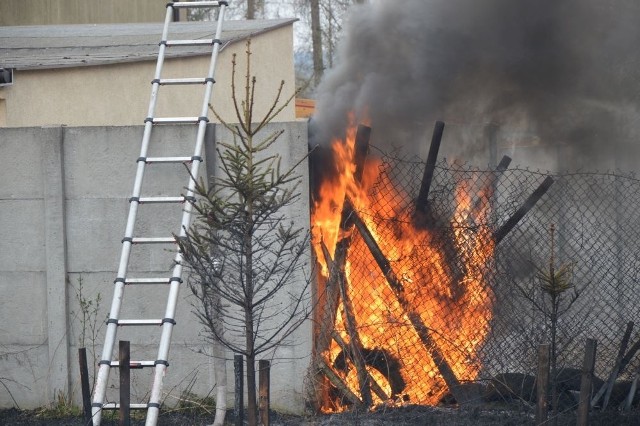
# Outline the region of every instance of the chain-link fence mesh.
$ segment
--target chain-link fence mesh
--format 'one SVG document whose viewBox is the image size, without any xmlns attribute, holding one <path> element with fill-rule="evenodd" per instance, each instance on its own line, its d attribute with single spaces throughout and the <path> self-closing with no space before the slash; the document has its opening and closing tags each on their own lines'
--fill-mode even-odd
<svg viewBox="0 0 640 426">
<path fill-rule="evenodd" d="M 557 364 L 566 371 L 581 368 L 586 337 L 598 339 L 596 375 L 605 379 L 614 364 L 626 324 L 640 319 L 640 293 L 637 288 L 640 260 L 640 181 L 628 175 L 588 173 L 553 175 L 553 184 L 511 230 L 502 228 L 545 180 L 548 175 L 515 167 L 502 171 L 490 171 L 440 162 L 436 165 L 427 204 L 416 205 L 425 165 L 422 161 L 387 155 L 381 158 L 378 177 L 369 192 L 369 202 L 355 202 L 355 217 L 361 219 L 377 243 L 372 246 L 353 223 L 345 267 L 347 304 L 338 305 L 334 331 L 344 339 L 343 345 L 333 342 L 326 359 L 358 395 L 357 366 L 350 361 L 353 350 L 359 350 L 374 380 L 381 384 L 387 395 L 420 404 L 438 403 L 448 390 L 447 370 L 451 370 L 458 381 L 480 381 L 508 373 L 535 374 L 537 345 L 551 342 L 553 313 L 550 292 L 542 289 L 551 264 L 555 271 L 568 271 L 569 287 L 557 294 Z M 378 248 L 388 263 L 387 272 L 374 254 Z M 638 370 L 633 362 L 621 376 L 626 379 Z M 355 332 L 359 347 L 350 346 Z M 634 332 L 631 338 L 632 344 L 640 337 Z"/>
</svg>

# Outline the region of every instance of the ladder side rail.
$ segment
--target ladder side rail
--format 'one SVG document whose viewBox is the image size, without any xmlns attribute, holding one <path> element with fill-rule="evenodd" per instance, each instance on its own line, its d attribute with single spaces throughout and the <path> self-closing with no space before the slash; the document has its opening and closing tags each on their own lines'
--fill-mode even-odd
<svg viewBox="0 0 640 426">
<path fill-rule="evenodd" d="M 110 363 L 113 353 L 117 332 L 117 322 L 110 321 L 107 325 L 101 359 L 96 380 L 92 409 L 93 424 L 97 426 L 101 424 L 102 408 L 106 394 L 107 383 L 110 369 Z M 137 211 L 139 203 L 131 200 L 119 264 L 112 302 L 110 310 L 109 319 L 118 319 L 124 292 L 126 274 L 130 255 Z M 145 124 L 139 159 L 137 165 L 132 197 L 140 197 L 146 163 L 143 159 L 147 157 L 153 122 L 147 118 Z M 149 104 L 147 117 L 154 117 L 160 78 L 163 67 L 166 47 L 165 43 L 160 43 L 158 56 Z M 167 40 L 169 24 L 172 20 L 172 9 L 167 7 L 162 36 L 162 41 Z"/>
<path fill-rule="evenodd" d="M 166 369 L 171 338 L 174 322 L 170 321 L 165 321 L 162 326 L 162 332 L 157 360 L 163 361 L 156 365 L 145 426 L 156 426 L 159 414 L 160 402 L 162 394 L 162 384 Z M 226 4 L 222 3 L 220 7 L 214 40 L 216 40 L 213 46 L 202 108 L 200 117 L 207 117 L 213 90 L 216 65 L 221 43 L 220 40 Z M 198 175 L 202 155 L 205 133 L 208 120 L 201 119 L 198 124 L 198 130 L 196 144 L 194 151 L 194 158 L 201 158 L 192 162 L 191 172 L 186 197 L 193 197 L 196 183 L 195 179 Z M 180 285 L 180 281 L 171 281 L 165 317 L 167 319 L 174 319 Z M 183 212 L 181 227 L 178 237 L 184 237 L 191 222 L 192 207 L 191 203 L 186 203 Z M 174 259 L 175 263 L 172 275 L 174 277 L 182 277 L 182 254 L 178 251 Z"/>
</svg>

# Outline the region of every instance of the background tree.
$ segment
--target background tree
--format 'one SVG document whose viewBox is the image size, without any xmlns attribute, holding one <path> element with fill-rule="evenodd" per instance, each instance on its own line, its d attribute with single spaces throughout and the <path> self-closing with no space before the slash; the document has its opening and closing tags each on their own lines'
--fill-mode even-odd
<svg viewBox="0 0 640 426">
<path fill-rule="evenodd" d="M 320 17 L 320 0 L 310 0 L 310 5 L 311 31 L 313 58 L 313 68 L 314 72 L 313 77 L 314 86 L 316 86 L 320 83 L 324 70 L 323 48 L 322 43 L 322 31 Z"/>
<path fill-rule="evenodd" d="M 304 96 L 313 97 L 313 91 L 322 78 L 325 68 L 332 68 L 336 55 L 336 48 L 341 36 L 343 25 L 353 4 L 368 4 L 371 0 L 235 0 L 230 2 L 227 11 L 227 19 L 253 19 L 294 17 L 299 19 L 294 28 L 294 41 L 296 76 L 299 86 L 306 85 Z M 190 12 L 189 19 L 194 20 L 209 20 L 214 19 L 207 11 L 196 9 Z"/>
<path fill-rule="evenodd" d="M 308 288 L 310 271 L 304 271 L 304 266 L 309 265 L 306 255 L 309 249 L 308 229 L 293 222 L 285 210 L 298 200 L 300 177 L 295 171 L 305 159 L 283 170 L 275 145 L 283 130 L 268 134 L 265 127 L 293 98 L 281 103 L 283 81 L 267 114 L 258 120 L 253 111 L 256 80 L 250 73 L 250 42 L 247 47 L 247 66 L 241 100 L 237 97 L 236 78 L 236 56 L 232 61 L 232 98 L 238 124 L 225 123 L 214 110 L 214 114 L 233 135 L 233 141 L 218 143 L 217 155 L 221 176 L 212 177 L 208 187 L 201 180 L 196 187 L 195 221 L 180 244 L 186 266 L 190 269 L 190 287 L 196 298 L 196 314 L 214 341 L 245 357 L 246 366 L 249 425 L 257 425 L 255 361 L 258 355 L 278 348 L 309 316 Z M 308 273 L 300 284 L 300 270 Z"/>
<path fill-rule="evenodd" d="M 555 245 L 555 224 L 550 226 L 550 252 L 548 268 L 537 268 L 536 278 L 539 285 L 530 287 L 517 286 L 523 298 L 531 303 L 533 307 L 543 315 L 550 343 L 551 397 L 554 416 L 552 424 L 557 424 L 559 394 L 557 385 L 559 352 L 558 343 L 558 328 L 561 317 L 570 310 L 573 304 L 579 299 L 580 293 L 573 282 L 573 263 L 556 264 Z"/>
</svg>

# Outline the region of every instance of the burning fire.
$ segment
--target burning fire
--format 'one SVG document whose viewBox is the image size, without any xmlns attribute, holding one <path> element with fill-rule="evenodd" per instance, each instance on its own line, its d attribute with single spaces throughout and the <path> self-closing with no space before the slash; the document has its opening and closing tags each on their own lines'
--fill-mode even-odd
<svg viewBox="0 0 640 426">
<path fill-rule="evenodd" d="M 473 204 L 471 185 L 463 181 L 457 186 L 455 211 L 446 235 L 417 225 L 412 218 L 413 209 L 406 202 L 412 198 L 398 190 L 379 160 L 368 158 L 360 184 L 355 179 L 354 151 L 356 126 L 348 130 L 346 140 L 333 140 L 332 149 L 339 173 L 337 177 L 320 182 L 318 198 L 313 205 L 312 218 L 313 245 L 321 270 L 319 289 L 323 291 L 329 279 L 329 270 L 322 247 L 323 243 L 334 260 L 338 242 L 346 238 L 350 240 L 345 265 L 347 307 L 341 296 L 332 330 L 340 336 L 332 339 L 322 354 L 327 365 L 331 366 L 354 394 L 360 396 L 358 376 L 354 363 L 337 342 L 340 338 L 349 345 L 353 338 L 359 339 L 368 372 L 389 398 L 388 402 L 406 401 L 416 404 L 436 404 L 448 390 L 434 355 L 434 349 L 444 355 L 445 361 L 460 382 L 476 379 L 481 366 L 476 355 L 488 333 L 491 316 L 491 295 L 483 280 L 483 271 L 493 255 L 494 244 L 491 233 L 486 227 L 471 225 L 483 222 L 488 212 L 488 203 Z M 373 236 L 403 288 L 403 296 L 410 307 L 402 303 L 375 260 L 369 248 L 352 225 L 340 227 L 345 196 L 349 198 L 354 208 Z M 412 309 L 429 331 L 429 346 L 421 339 L 410 319 L 408 309 Z M 327 396 L 323 408 L 327 411 L 343 410 L 346 406 Z M 352 310 L 358 336 L 351 336 L 347 317 Z M 380 397 L 373 393 L 373 403 L 382 402 Z M 488 191 L 481 191 L 480 197 L 487 197 Z"/>
</svg>

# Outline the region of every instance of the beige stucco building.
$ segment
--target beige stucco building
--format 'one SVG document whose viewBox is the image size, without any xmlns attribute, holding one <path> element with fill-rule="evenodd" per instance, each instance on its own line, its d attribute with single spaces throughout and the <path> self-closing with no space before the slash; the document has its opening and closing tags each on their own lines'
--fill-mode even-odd
<svg viewBox="0 0 640 426">
<path fill-rule="evenodd" d="M 23 127 L 53 125 L 82 126 L 132 125 L 141 124 L 147 115 L 151 86 L 163 23 L 139 23 L 135 24 L 98 24 L 38 26 L 14 26 L 0 27 L 0 66 L 10 78 L 11 83 L 0 85 L 0 127 Z M 295 92 L 293 54 L 293 19 L 226 21 L 221 39 L 223 43 L 218 60 L 213 98 L 213 104 L 224 120 L 234 121 L 234 110 L 231 106 L 231 62 L 234 54 L 238 55 L 238 79 L 244 79 L 246 58 L 246 40 L 251 40 L 251 74 L 256 76 L 258 83 L 255 99 L 258 111 L 265 111 L 282 80 L 286 83 L 283 94 L 289 96 Z M 155 116 L 198 116 L 202 103 L 203 87 L 198 86 L 162 86 Z M 205 77 L 210 59 L 210 47 L 169 48 L 161 77 Z M 171 24 L 169 39 L 189 39 L 212 38 L 216 22 L 178 22 Z M 293 102 L 274 120 L 280 122 L 295 121 L 295 106 Z M 239 90 L 244 88 L 243 80 L 238 86 Z"/>
<path fill-rule="evenodd" d="M 35 25 L 101 23 L 115 23 L 158 22 L 163 21 L 165 0 L 111 0 L 107 1 L 101 0 L 1 0 L 0 5 L 0 26 L 17 25 Z"/>
</svg>

